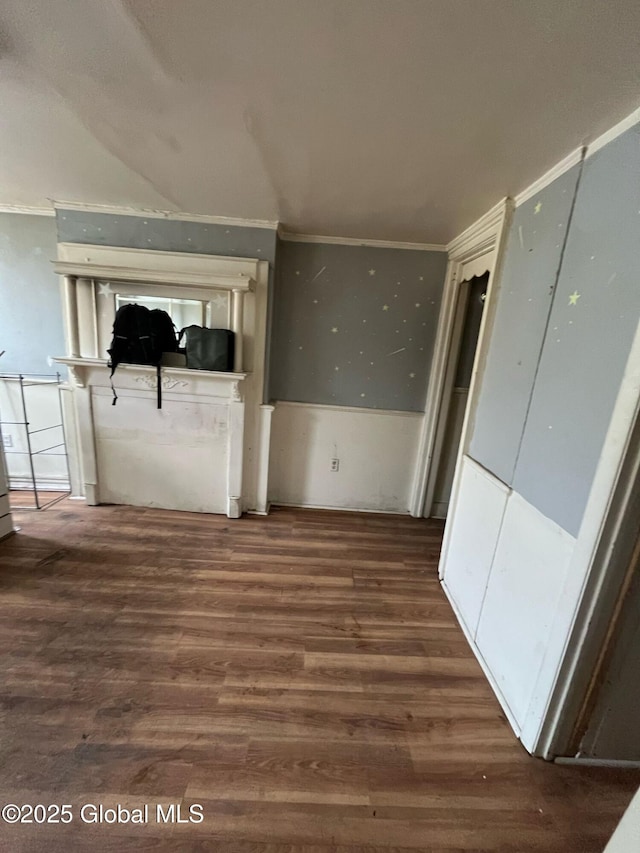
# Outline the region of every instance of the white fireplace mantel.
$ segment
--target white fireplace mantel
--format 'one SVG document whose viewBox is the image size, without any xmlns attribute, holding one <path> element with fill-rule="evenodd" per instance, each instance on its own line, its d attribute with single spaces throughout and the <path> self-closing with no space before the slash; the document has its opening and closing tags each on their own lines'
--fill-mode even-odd
<svg viewBox="0 0 640 853">
<path fill-rule="evenodd" d="M 229 397 L 238 401 L 242 400 L 240 382 L 246 379 L 250 374 L 244 373 L 195 370 L 184 367 L 163 367 L 161 369 L 161 385 L 163 390 L 177 390 L 189 388 L 191 394 L 202 394 L 215 397 Z M 99 371 L 103 379 L 111 373 L 106 359 L 71 357 L 55 357 L 54 361 L 67 366 L 76 386 L 83 389 L 90 384 L 93 371 Z M 157 389 L 157 371 L 155 366 L 120 363 L 117 369 L 117 379 L 118 389 L 125 388 L 132 390 L 142 387 Z"/>
<path fill-rule="evenodd" d="M 76 244 L 59 244 L 55 270 L 62 276 L 67 354 L 55 360 L 68 368 L 72 382 L 74 423 L 71 444 L 76 450 L 81 481 L 78 491 L 90 504 L 115 503 L 224 514 L 236 519 L 245 510 L 266 512 L 270 421 L 262 411 L 268 277 L 268 262 L 259 260 Z M 234 371 L 226 373 L 167 366 L 161 368 L 162 410 L 156 406 L 157 372 L 155 366 L 120 364 L 113 378 L 119 401 L 114 405 L 107 359 L 99 357 L 109 345 L 117 293 L 132 293 L 132 284 L 145 293 L 174 294 L 176 298 L 212 300 L 216 293 L 228 293 L 228 325 L 236 333 Z"/>
</svg>

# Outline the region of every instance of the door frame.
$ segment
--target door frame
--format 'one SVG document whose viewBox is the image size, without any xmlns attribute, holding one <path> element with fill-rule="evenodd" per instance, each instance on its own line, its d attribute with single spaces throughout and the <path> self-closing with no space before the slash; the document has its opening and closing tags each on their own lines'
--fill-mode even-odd
<svg viewBox="0 0 640 853">
<path fill-rule="evenodd" d="M 474 399 L 474 387 L 484 365 L 496 303 L 494 283 L 503 252 L 504 244 L 513 209 L 513 200 L 505 198 L 450 243 L 447 248 L 449 258 L 431 367 L 429 376 L 424 415 L 418 446 L 410 507 L 411 515 L 415 517 L 428 517 L 431 513 L 437 476 L 441 459 L 444 426 L 450 405 L 457 359 L 461 342 L 462 328 L 460 301 L 464 298 L 463 283 L 473 277 L 489 273 L 486 301 L 481 324 L 458 453 L 450 502 L 453 509 L 459 471 L 460 451 L 466 444 L 471 406 Z"/>
</svg>

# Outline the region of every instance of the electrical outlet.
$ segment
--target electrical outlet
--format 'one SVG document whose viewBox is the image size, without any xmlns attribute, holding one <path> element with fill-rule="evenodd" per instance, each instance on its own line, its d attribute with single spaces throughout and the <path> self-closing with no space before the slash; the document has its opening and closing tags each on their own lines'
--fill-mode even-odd
<svg viewBox="0 0 640 853">
<path fill-rule="evenodd" d="M 12 435 L 10 434 L 3 434 L 3 444 L 4 448 L 12 448 L 13 446 L 13 442 Z"/>
<path fill-rule="evenodd" d="M 330 471 L 333 472 L 338 472 L 339 470 L 339 459 L 335 457 L 331 459 L 330 466 Z"/>
</svg>

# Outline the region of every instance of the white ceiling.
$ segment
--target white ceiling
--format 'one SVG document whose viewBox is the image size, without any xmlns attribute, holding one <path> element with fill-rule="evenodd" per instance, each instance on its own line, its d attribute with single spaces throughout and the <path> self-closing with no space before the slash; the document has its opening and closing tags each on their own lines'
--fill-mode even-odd
<svg viewBox="0 0 640 853">
<path fill-rule="evenodd" d="M 502 197 L 517 193 L 580 144 L 590 141 L 640 104 L 640 3 L 636 0 L 3 0 L 0 12 L 0 204 L 43 205 L 48 198 L 280 221 L 289 229 L 305 233 L 425 242 L 447 242 Z"/>
</svg>

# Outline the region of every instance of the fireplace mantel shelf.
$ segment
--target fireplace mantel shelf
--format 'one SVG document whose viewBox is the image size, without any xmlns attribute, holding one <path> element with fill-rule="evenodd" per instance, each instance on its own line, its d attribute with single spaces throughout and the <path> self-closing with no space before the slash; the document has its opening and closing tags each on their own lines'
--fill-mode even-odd
<svg viewBox="0 0 640 853">
<path fill-rule="evenodd" d="M 182 367 L 174 367 L 162 366 L 162 375 L 170 375 L 194 378 L 210 378 L 235 382 L 241 381 L 252 374 L 241 372 L 223 372 L 199 370 Z M 109 362 L 105 359 L 77 357 L 54 357 L 54 361 L 72 368 L 107 368 Z M 118 371 L 138 371 L 156 374 L 156 366 L 122 363 L 118 365 Z"/>
<path fill-rule="evenodd" d="M 161 366 L 161 381 L 163 389 L 172 393 L 226 398 L 231 401 L 240 401 L 244 398 L 241 386 L 243 381 L 251 377 L 252 373 L 236 372 L 221 372 L 175 367 Z M 57 358 L 53 360 L 68 367 L 74 385 L 81 389 L 90 386 L 99 386 L 108 387 L 110 383 L 108 363 L 106 359 L 67 356 Z M 126 391 L 153 390 L 157 385 L 157 370 L 155 366 L 132 364 L 119 364 L 114 380 L 118 390 Z"/>
</svg>

